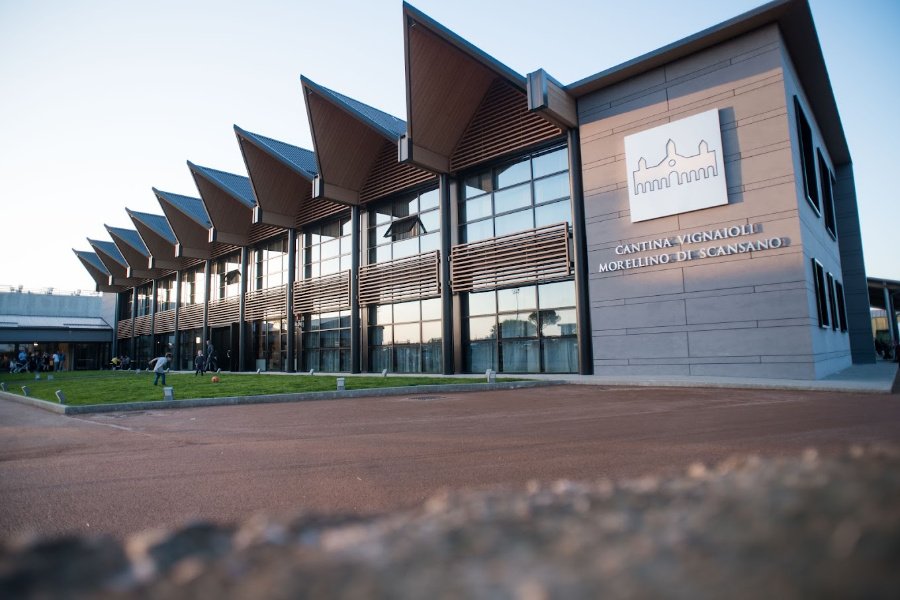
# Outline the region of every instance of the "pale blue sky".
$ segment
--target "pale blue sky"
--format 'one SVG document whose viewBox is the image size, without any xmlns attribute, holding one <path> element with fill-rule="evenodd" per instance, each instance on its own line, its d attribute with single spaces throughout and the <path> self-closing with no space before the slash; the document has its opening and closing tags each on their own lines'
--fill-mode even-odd
<svg viewBox="0 0 900 600">
<path fill-rule="evenodd" d="M 161 213 L 150 187 L 197 196 L 185 160 L 246 175 L 231 125 L 306 147 L 312 147 L 298 79 L 301 75 L 405 119 L 401 1 L 185 1 L 133 2 L 0 0 L 0 197 L 3 203 L 4 260 L 0 264 L 0 285 L 23 285 L 28 288 L 93 289 L 93 283 L 70 249 L 89 249 L 86 237 L 109 239 L 103 225 L 134 228 L 124 209 Z M 762 3 L 751 0 L 705 1 L 636 0 L 631 2 L 562 0 L 501 2 L 420 0 L 413 5 L 522 74 L 542 67 L 564 83 L 575 81 L 735 16 Z M 811 5 L 854 162 L 868 275 L 900 280 L 897 239 L 900 234 L 900 204 L 896 197 L 896 144 L 900 131 L 894 105 L 899 98 L 900 3 L 895 0 L 812 0 Z"/>
</svg>

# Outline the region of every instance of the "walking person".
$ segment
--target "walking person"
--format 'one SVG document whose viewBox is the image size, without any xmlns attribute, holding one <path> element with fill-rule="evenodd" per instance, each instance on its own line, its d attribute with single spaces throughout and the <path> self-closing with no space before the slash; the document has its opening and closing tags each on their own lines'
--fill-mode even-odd
<svg viewBox="0 0 900 600">
<path fill-rule="evenodd" d="M 208 371 L 213 371 L 217 369 L 217 364 L 215 354 L 214 347 L 211 340 L 207 340 L 206 349 L 206 362 L 205 369 Z"/>
<path fill-rule="evenodd" d="M 205 369 L 206 359 L 202 351 L 203 350 L 199 350 L 194 360 L 195 371 L 195 375 L 205 375 Z"/>
<path fill-rule="evenodd" d="M 55 351 L 52 356 L 53 366 L 53 371 L 55 372 L 59 372 L 60 370 L 60 355 L 59 351 Z"/>
<path fill-rule="evenodd" d="M 161 377 L 163 386 L 166 386 L 166 374 L 167 368 L 171 360 L 171 354 L 166 352 L 165 356 L 155 358 L 148 362 L 153 366 L 155 377 L 153 385 L 155 386 Z"/>
</svg>

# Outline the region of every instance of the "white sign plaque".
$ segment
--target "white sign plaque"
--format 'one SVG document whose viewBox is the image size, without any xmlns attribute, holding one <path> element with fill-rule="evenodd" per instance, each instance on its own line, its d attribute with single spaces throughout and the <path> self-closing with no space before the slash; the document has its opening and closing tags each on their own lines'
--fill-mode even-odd
<svg viewBox="0 0 900 600">
<path fill-rule="evenodd" d="M 624 137 L 628 176 L 631 222 L 637 222 L 727 204 L 727 192 L 718 109 L 709 111 Z"/>
</svg>

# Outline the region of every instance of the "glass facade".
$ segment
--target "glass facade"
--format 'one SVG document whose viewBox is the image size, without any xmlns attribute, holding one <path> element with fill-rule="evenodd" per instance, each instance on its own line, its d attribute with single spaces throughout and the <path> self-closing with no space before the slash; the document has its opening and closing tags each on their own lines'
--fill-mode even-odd
<svg viewBox="0 0 900 600">
<path fill-rule="evenodd" d="M 235 298 L 240 296 L 241 268 L 240 252 L 236 252 L 227 256 L 216 259 L 212 262 L 211 275 L 211 299 Z"/>
<path fill-rule="evenodd" d="M 386 368 L 388 372 L 411 373 L 419 372 L 436 373 L 441 372 L 441 302 L 439 298 L 374 306 L 370 307 L 368 312 L 369 320 L 368 336 L 369 342 L 369 371 L 380 372 Z"/>
<path fill-rule="evenodd" d="M 350 371 L 350 310 L 322 313 L 305 313 L 296 321 L 300 342 L 297 346 L 300 357 L 300 367 L 302 371 L 333 372 Z M 303 280 L 332 275 L 352 269 L 352 232 L 350 215 L 348 214 L 305 228 L 298 240 L 302 250 L 301 259 L 298 263 L 298 278 Z"/>
<path fill-rule="evenodd" d="M 247 287 L 252 290 L 257 290 L 273 288 L 287 284 L 288 254 L 288 245 L 286 236 L 275 240 L 269 241 L 252 251 L 252 260 L 250 269 L 251 285 Z"/>
<path fill-rule="evenodd" d="M 558 282 L 488 291 L 468 294 L 466 310 L 465 352 L 466 370 L 472 372 L 483 372 L 489 368 L 499 372 L 515 373 L 538 372 L 570 373 L 578 370 L 577 336 L 574 281 Z"/>
<path fill-rule="evenodd" d="M 350 360 L 350 311 L 340 311 L 317 314 L 305 314 L 299 324 L 301 330 L 302 348 L 302 367 L 304 371 L 314 370 L 318 372 L 334 372 L 349 371 L 351 367 Z"/>
<path fill-rule="evenodd" d="M 158 280 L 157 287 L 156 312 L 159 312 L 174 309 L 176 305 L 176 277 L 174 275 Z"/>
<path fill-rule="evenodd" d="M 203 264 L 186 270 L 181 273 L 181 291 L 180 302 L 181 306 L 185 306 L 204 303 L 205 299 L 205 282 L 204 269 Z"/>
<path fill-rule="evenodd" d="M 465 178 L 460 200 L 460 241 L 464 243 L 473 242 L 563 222 L 571 224 L 571 210 L 567 148 L 563 147 L 521 158 L 492 169 L 488 169 Z"/>
<path fill-rule="evenodd" d="M 368 369 L 373 372 L 380 372 L 385 369 L 389 372 L 411 373 L 422 372 L 436 373 L 441 371 L 441 315 L 440 298 L 368 306 Z M 378 203 L 368 211 L 367 247 L 369 264 L 390 261 L 440 249 L 440 196 L 437 188 Z"/>
<path fill-rule="evenodd" d="M 152 284 L 147 284 L 137 288 L 137 307 L 136 316 L 143 316 L 151 314 L 151 306 L 153 301 L 152 294 L 153 288 Z"/>
<path fill-rule="evenodd" d="M 578 372 L 578 362 L 574 280 L 523 286 L 464 294 L 463 303 L 464 324 L 463 341 L 466 372 L 483 372 L 489 368 L 499 372 L 516 373 L 556 372 L 561 373 Z M 460 193 L 460 240 L 465 244 L 564 222 L 572 225 L 567 146 L 563 146 L 525 156 L 466 177 Z"/>
<path fill-rule="evenodd" d="M 249 325 L 251 334 L 253 369 L 258 369 L 262 371 L 282 371 L 286 369 L 287 361 L 287 319 L 282 319 L 252 321 Z M 219 356 L 220 367 L 224 356 Z"/>
</svg>

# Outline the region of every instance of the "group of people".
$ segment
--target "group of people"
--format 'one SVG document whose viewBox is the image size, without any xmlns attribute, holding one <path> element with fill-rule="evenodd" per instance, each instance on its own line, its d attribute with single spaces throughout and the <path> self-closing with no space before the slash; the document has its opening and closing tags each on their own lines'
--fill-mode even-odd
<svg viewBox="0 0 900 600">
<path fill-rule="evenodd" d="M 214 371 L 218 369 L 214 348 L 211 341 L 207 341 L 206 348 L 206 354 L 200 349 L 194 359 L 195 375 L 204 375 L 206 371 Z"/>
<path fill-rule="evenodd" d="M 18 373 L 27 372 L 31 373 L 64 371 L 66 356 L 63 351 L 57 350 L 52 353 L 35 351 L 33 352 L 27 352 L 23 349 L 17 355 L 13 354 L 4 354 L 0 360 L 0 368 L 7 370 L 11 373 Z"/>
<path fill-rule="evenodd" d="M 130 369 L 131 363 L 131 358 L 127 355 L 123 355 L 121 356 L 115 356 L 111 359 L 110 364 L 110 368 L 113 370 L 126 370 Z"/>
<path fill-rule="evenodd" d="M 194 360 L 195 371 L 195 375 L 203 375 L 207 371 L 213 371 L 218 369 L 214 348 L 211 341 L 207 341 L 206 348 L 206 355 L 202 350 L 198 351 L 197 355 Z M 172 363 L 172 357 L 171 353 L 167 353 L 163 356 L 157 357 L 149 361 L 150 368 L 152 368 L 155 375 L 153 385 L 157 385 L 161 381 L 164 387 L 166 384 L 166 375 Z"/>
<path fill-rule="evenodd" d="M 895 362 L 900 362 L 900 343 L 896 342 L 891 347 L 891 343 L 883 341 L 877 337 L 875 340 L 875 349 L 878 356 L 880 356 L 886 360 L 892 360 Z"/>
</svg>

